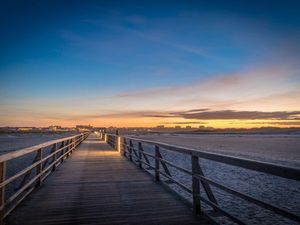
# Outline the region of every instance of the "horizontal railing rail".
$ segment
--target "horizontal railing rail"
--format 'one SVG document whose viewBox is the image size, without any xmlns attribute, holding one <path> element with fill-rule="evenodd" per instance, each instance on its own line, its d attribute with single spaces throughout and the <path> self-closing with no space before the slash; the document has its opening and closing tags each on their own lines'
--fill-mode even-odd
<svg viewBox="0 0 300 225">
<path fill-rule="evenodd" d="M 298 222 L 300 222 L 300 216 L 249 195 L 233 189 L 211 179 L 205 176 L 199 163 L 199 159 L 205 159 L 217 162 L 250 170 L 264 173 L 298 181 L 300 181 L 300 169 L 252 160 L 231 156 L 203 151 L 195 149 L 148 140 L 141 139 L 128 136 L 120 136 L 112 134 L 105 134 L 107 143 L 110 144 L 114 149 L 117 146 L 121 146 L 120 152 L 131 161 L 137 163 L 140 168 L 149 169 L 154 171 L 155 180 L 160 181 L 160 175 L 166 178 L 167 182 L 175 184 L 192 195 L 192 202 L 194 210 L 196 214 L 204 213 L 208 216 L 201 208 L 201 202 L 205 203 L 211 207 L 216 211 L 221 213 L 229 218 L 238 224 L 245 224 L 244 222 L 221 207 L 218 203 L 210 186 L 212 186 L 256 205 L 288 219 Z M 161 149 L 175 153 L 180 153 L 190 157 L 190 164 L 191 170 L 182 167 L 163 158 L 160 151 Z M 185 184 L 177 180 L 170 172 L 169 167 L 176 169 L 190 176 L 191 176 L 191 189 Z M 149 153 L 144 151 L 143 145 L 154 146 L 154 154 Z M 200 184 L 201 184 L 206 194 L 207 198 L 202 197 L 200 194 Z M 151 165 L 149 158 L 151 158 L 153 163 Z M 121 143 L 117 143 L 118 139 Z M 147 166 L 144 168 L 143 165 Z"/>
<path fill-rule="evenodd" d="M 86 139 L 89 134 L 88 132 L 76 135 L 51 141 L 5 154 L 0 156 L 0 216 L 1 221 L 21 202 L 37 187 L 46 179 L 49 174 L 57 168 L 76 148 L 79 145 Z M 18 163 L 18 167 L 23 163 L 25 168 L 22 168 L 17 172 L 7 177 L 7 168 L 9 163 L 16 160 L 23 160 L 22 163 Z M 7 197 L 7 186 L 12 185 L 9 195 Z"/>
</svg>

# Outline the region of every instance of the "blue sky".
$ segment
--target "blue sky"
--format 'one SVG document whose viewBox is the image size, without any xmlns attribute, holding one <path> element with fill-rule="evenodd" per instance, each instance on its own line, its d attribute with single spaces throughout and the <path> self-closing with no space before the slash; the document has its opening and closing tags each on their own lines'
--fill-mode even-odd
<svg viewBox="0 0 300 225">
<path fill-rule="evenodd" d="M 216 110 L 298 111 L 296 102 L 299 98 L 299 33 L 299 3 L 294 1 L 199 1 L 9 1 L 1 3 L 0 16 L 0 48 L 2 53 L 0 57 L 0 97 L 2 125 L 46 125 L 51 122 L 72 125 L 81 122 L 101 124 L 110 115 L 139 115 L 135 120 L 142 119 L 144 112 L 153 110 L 165 112 L 169 110 L 190 110 L 201 107 Z M 248 102 L 280 95 L 281 107 L 277 107 L 271 103 L 251 106 Z M 256 92 L 255 87 L 263 75 L 264 84 Z M 204 94 L 201 89 L 205 84 L 211 85 Z M 221 82 L 223 92 L 213 89 Z M 201 104 L 194 99 L 203 98 L 208 102 Z M 282 99 L 282 95 L 295 96 Z M 150 125 L 156 123 L 148 117 Z M 240 95 L 246 102 L 241 104 Z M 31 115 L 37 115 L 39 120 L 34 119 Z M 132 126 L 140 123 L 127 122 Z M 209 104 L 215 101 L 220 105 Z M 228 84 L 235 87 L 227 89 Z M 150 93 L 153 97 L 147 95 L 143 93 Z M 111 125 L 127 125 L 118 123 Z"/>
</svg>

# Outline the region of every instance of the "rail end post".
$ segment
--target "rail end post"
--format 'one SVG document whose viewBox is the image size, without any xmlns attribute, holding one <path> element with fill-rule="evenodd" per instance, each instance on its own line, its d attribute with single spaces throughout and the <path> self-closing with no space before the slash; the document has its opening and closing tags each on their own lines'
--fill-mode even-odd
<svg viewBox="0 0 300 225">
<path fill-rule="evenodd" d="M 116 133 L 115 140 L 115 148 L 120 154 L 121 148 L 121 135 L 120 137 L 119 132 L 117 129 L 116 131 L 115 135 Z"/>
<path fill-rule="evenodd" d="M 117 146 L 117 150 L 120 154 L 121 152 L 122 144 L 122 140 L 121 136 L 116 136 L 117 141 L 117 145 L 116 148 Z"/>
</svg>

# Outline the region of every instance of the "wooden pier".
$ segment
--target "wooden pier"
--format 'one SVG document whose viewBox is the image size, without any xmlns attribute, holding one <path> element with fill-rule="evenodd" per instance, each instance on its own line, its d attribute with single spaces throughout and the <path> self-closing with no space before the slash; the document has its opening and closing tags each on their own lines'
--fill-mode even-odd
<svg viewBox="0 0 300 225">
<path fill-rule="evenodd" d="M 222 206 L 213 193 L 216 188 L 228 193 L 289 220 L 300 223 L 300 215 L 264 201 L 218 182 L 204 174 L 201 166 L 200 159 L 208 160 L 266 174 L 296 181 L 300 181 L 300 170 L 296 168 L 203 151 L 164 143 L 141 139 L 131 136 L 105 133 L 101 131 L 91 134 L 83 133 L 11 152 L 0 156 L 0 218 L 2 224 L 15 225 L 31 225 L 98 224 L 153 224 L 157 225 L 174 224 L 200 224 L 223 223 L 224 219 L 242 225 L 247 224 Z M 180 196 L 173 191 L 171 185 L 178 187 L 190 196 L 189 200 Z M 180 155 L 186 159 L 184 166 L 175 158 Z M 183 183 L 180 177 L 178 171 L 187 178 Z"/>
<path fill-rule="evenodd" d="M 141 170 L 124 157 L 122 157 L 118 151 L 114 150 L 107 144 L 99 139 L 96 135 L 92 134 L 85 140 L 65 163 L 64 163 L 36 189 L 6 218 L 5 223 L 15 225 L 31 225 L 96 224 L 198 224 L 209 224 L 207 220 L 194 214 L 191 208 L 186 205 L 177 197 L 169 191 L 162 185 L 158 184 L 152 177 L 143 170 Z"/>
</svg>

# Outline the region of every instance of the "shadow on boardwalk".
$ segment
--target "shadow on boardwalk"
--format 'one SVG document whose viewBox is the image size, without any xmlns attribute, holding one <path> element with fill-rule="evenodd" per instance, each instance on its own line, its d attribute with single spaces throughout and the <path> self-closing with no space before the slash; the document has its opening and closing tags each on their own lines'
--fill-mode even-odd
<svg viewBox="0 0 300 225">
<path fill-rule="evenodd" d="M 129 162 L 117 152 L 112 150 L 108 145 L 91 135 L 75 152 L 65 163 L 58 168 L 56 172 L 47 179 L 40 188 L 36 190 L 7 218 L 6 223 L 13 225 L 38 225 L 86 224 L 183 224 L 208 224 L 207 221 L 193 215 L 192 211 L 184 204 L 161 186 L 154 182 L 152 177 L 140 170 L 134 165 Z"/>
</svg>

